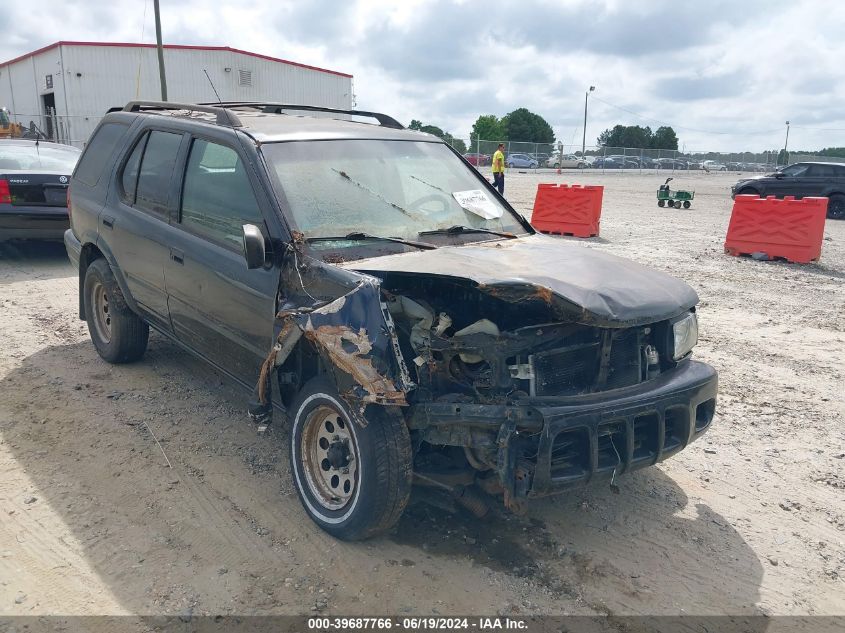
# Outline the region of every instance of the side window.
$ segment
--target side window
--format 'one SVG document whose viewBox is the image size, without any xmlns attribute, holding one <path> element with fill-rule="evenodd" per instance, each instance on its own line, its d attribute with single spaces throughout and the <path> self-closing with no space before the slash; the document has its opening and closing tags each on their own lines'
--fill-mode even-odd
<svg viewBox="0 0 845 633">
<path fill-rule="evenodd" d="M 135 206 L 140 209 L 160 215 L 167 215 L 167 202 L 170 189 L 170 184 L 176 161 L 178 150 L 182 140 L 182 135 L 168 132 L 152 131 L 148 137 L 143 155 L 135 196 Z"/>
<path fill-rule="evenodd" d="M 149 134 L 144 134 L 141 139 L 137 142 L 129 158 L 125 163 L 121 177 L 121 197 L 126 204 L 133 205 L 135 202 L 135 197 L 140 163 Z"/>
<path fill-rule="evenodd" d="M 209 239 L 226 245 L 238 251 L 242 251 L 243 224 L 263 225 L 263 218 L 257 203 L 243 163 L 235 151 L 227 147 L 196 138 L 192 144 L 184 179 L 181 208 L 181 224 L 191 231 Z"/>
<path fill-rule="evenodd" d="M 96 186 L 102 173 L 109 161 L 117 143 L 128 128 L 127 125 L 115 123 L 105 123 L 96 130 L 93 137 L 88 143 L 74 173 L 74 178 L 91 187 Z"/>
<path fill-rule="evenodd" d="M 841 166 L 835 166 L 833 167 L 834 171 L 834 176 L 838 178 L 845 178 L 845 167 Z"/>
<path fill-rule="evenodd" d="M 827 165 L 810 165 L 807 176 L 808 175 L 812 177 L 823 177 L 825 178 L 834 176 L 834 170 L 833 166 Z"/>
</svg>

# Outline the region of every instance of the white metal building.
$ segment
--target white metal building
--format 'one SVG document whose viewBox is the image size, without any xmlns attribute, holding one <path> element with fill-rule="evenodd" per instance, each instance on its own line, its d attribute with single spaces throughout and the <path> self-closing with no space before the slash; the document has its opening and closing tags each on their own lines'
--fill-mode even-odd
<svg viewBox="0 0 845 633">
<path fill-rule="evenodd" d="M 106 111 L 134 99 L 161 100 L 157 52 L 156 45 L 145 44 L 60 41 L 12 60 L 0 63 L 0 106 L 8 109 L 14 121 L 28 127 L 32 122 L 50 137 L 61 142 L 82 146 Z M 222 101 L 263 101 L 351 109 L 353 104 L 352 75 L 226 47 L 164 45 L 164 54 L 168 100 L 191 103 L 216 101 L 217 97 L 204 71 L 208 73 Z"/>
</svg>

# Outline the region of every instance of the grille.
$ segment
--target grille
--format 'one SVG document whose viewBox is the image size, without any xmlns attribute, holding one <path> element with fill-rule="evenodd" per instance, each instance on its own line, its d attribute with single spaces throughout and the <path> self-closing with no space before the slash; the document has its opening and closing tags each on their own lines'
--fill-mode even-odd
<svg viewBox="0 0 845 633">
<path fill-rule="evenodd" d="M 589 390 L 595 382 L 598 368 L 598 359 L 599 343 L 593 343 L 574 347 L 555 350 L 535 354 L 532 361 L 534 370 L 536 395 L 575 395 Z"/>
<path fill-rule="evenodd" d="M 577 429 L 563 432 L 555 437 L 551 452 L 551 478 L 577 478 L 586 475 L 590 469 L 590 445 L 588 431 L 584 429 Z"/>
<path fill-rule="evenodd" d="M 642 355 L 639 337 L 640 329 L 627 329 L 619 332 L 614 335 L 611 345 L 610 361 L 607 382 L 607 389 L 613 389 L 638 384 L 641 380 L 641 365 Z"/>
<path fill-rule="evenodd" d="M 602 425 L 598 427 L 598 459 L 597 470 L 607 470 L 615 468 L 622 465 L 627 454 L 627 443 L 626 438 L 627 430 L 625 421 L 620 421 Z"/>
</svg>

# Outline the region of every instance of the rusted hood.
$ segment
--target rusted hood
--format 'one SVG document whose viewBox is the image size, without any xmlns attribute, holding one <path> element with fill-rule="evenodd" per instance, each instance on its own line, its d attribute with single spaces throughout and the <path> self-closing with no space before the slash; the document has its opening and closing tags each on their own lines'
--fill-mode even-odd
<svg viewBox="0 0 845 633">
<path fill-rule="evenodd" d="M 666 274 L 625 259 L 589 247 L 542 235 L 523 237 L 398 254 L 350 262 L 343 267 L 389 280 L 392 276 L 422 275 L 464 280 L 482 291 L 512 303 L 533 300 L 544 300 L 559 317 L 580 323 L 618 327 L 654 322 L 674 316 L 698 303 L 697 293 L 687 284 Z"/>
</svg>

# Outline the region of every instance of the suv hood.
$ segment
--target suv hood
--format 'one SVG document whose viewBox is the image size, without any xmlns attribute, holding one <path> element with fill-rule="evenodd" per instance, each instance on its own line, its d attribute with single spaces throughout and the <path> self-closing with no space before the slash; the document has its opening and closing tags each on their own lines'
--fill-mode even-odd
<svg viewBox="0 0 845 633">
<path fill-rule="evenodd" d="M 670 276 L 628 260 L 593 249 L 541 235 L 492 241 L 377 257 L 343 264 L 344 268 L 372 275 L 387 281 L 393 276 L 431 276 L 468 282 L 480 291 L 512 303 L 541 299 L 549 305 L 557 317 L 577 323 L 610 327 L 623 327 L 660 321 L 675 316 L 697 304 L 698 296 L 689 285 Z"/>
</svg>

